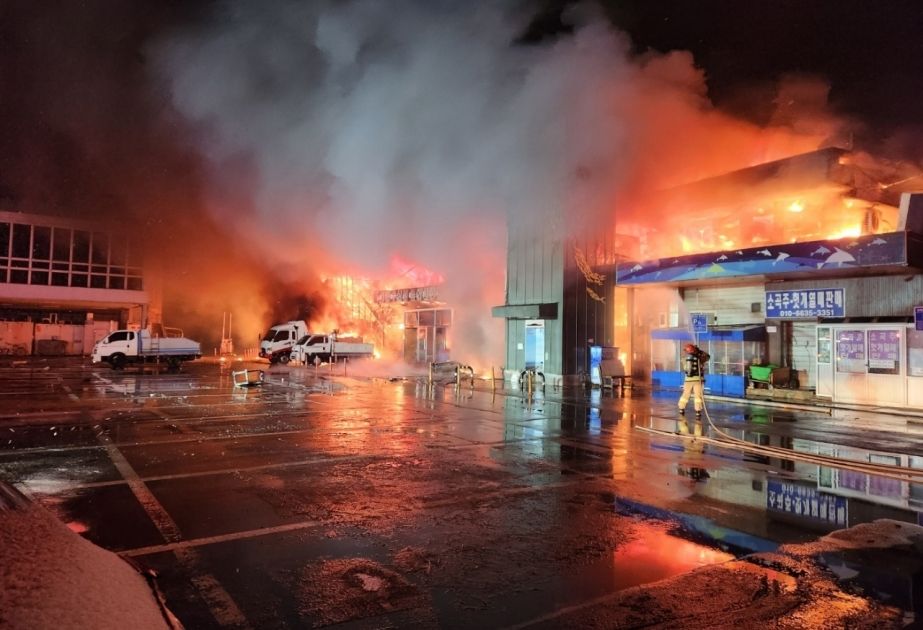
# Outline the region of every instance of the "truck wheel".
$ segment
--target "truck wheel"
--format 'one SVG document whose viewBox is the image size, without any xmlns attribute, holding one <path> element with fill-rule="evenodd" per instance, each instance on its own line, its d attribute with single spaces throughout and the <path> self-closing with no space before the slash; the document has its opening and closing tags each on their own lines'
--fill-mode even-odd
<svg viewBox="0 0 923 630">
<path fill-rule="evenodd" d="M 168 361 L 168 371 L 173 372 L 179 372 L 181 365 L 181 361 L 176 358 L 169 358 Z"/>
<path fill-rule="evenodd" d="M 284 365 L 288 363 L 290 359 L 290 357 L 288 354 L 284 354 L 279 357 L 279 362 L 283 364 Z"/>
<path fill-rule="evenodd" d="M 116 353 L 111 355 L 109 359 L 111 365 L 113 369 L 118 370 L 123 369 L 125 365 L 126 359 L 125 355 L 121 353 Z"/>
</svg>

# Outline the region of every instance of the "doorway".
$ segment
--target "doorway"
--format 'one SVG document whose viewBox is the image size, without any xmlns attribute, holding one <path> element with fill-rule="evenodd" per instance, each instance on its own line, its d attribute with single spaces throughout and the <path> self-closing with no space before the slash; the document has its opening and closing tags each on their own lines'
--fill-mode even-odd
<svg viewBox="0 0 923 630">
<path fill-rule="evenodd" d="M 527 320 L 525 326 L 525 369 L 531 368 L 540 371 L 544 371 L 544 356 L 545 352 L 544 331 L 544 320 Z"/>
</svg>

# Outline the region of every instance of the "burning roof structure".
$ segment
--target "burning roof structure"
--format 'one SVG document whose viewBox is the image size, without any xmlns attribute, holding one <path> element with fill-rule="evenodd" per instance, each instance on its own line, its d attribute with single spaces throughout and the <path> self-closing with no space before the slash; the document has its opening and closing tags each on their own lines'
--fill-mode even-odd
<svg viewBox="0 0 923 630">
<path fill-rule="evenodd" d="M 879 165 L 863 154 L 854 154 L 841 148 L 827 148 L 742 169 L 652 194 L 641 203 L 647 211 L 634 216 L 668 216 L 670 229 L 638 221 L 624 223 L 616 227 L 621 234 L 631 234 L 640 240 L 639 258 L 652 258 L 754 247 L 761 245 L 854 237 L 897 230 L 899 197 L 921 174 L 901 165 Z"/>
<path fill-rule="evenodd" d="M 901 194 L 917 183 L 923 174 L 903 165 L 884 164 L 840 148 L 828 148 L 750 167 L 656 193 L 646 200 L 646 204 L 672 217 L 677 228 L 671 233 L 641 224 L 622 225 L 622 230 L 636 235 L 640 242 L 639 260 L 619 265 L 618 280 L 620 284 L 711 280 L 736 276 L 825 271 L 910 264 L 910 249 L 921 237 L 906 233 L 899 206 Z"/>
</svg>

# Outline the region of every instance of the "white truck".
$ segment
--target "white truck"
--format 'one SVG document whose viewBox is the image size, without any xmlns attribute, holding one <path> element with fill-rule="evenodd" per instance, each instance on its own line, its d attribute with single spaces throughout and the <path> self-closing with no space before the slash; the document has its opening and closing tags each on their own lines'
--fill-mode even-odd
<svg viewBox="0 0 923 630">
<path fill-rule="evenodd" d="M 172 369 L 178 369 L 183 361 L 195 360 L 201 357 L 201 347 L 199 343 L 183 337 L 181 331 L 175 331 L 167 336 L 153 336 L 149 330 L 116 330 L 94 344 L 92 355 L 92 363 L 109 363 L 113 369 L 120 369 L 130 364 L 164 362 Z"/>
<path fill-rule="evenodd" d="M 284 364 L 289 361 L 292 349 L 296 342 L 308 333 L 307 324 L 303 321 L 294 320 L 272 326 L 260 342 L 259 356 L 269 359 L 270 363 L 280 362 Z"/>
<path fill-rule="evenodd" d="M 335 362 L 342 358 L 354 359 L 359 358 L 368 358 L 374 355 L 374 344 L 364 342 L 357 338 L 341 338 L 333 333 L 328 335 L 322 334 L 309 334 L 304 336 L 293 346 L 290 356 L 290 360 L 309 365 L 315 363 Z"/>
</svg>

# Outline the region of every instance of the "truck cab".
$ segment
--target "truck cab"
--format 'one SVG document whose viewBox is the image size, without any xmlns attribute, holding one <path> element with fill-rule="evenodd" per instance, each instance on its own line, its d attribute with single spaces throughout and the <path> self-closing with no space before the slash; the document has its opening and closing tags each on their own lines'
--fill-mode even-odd
<svg viewBox="0 0 923 630">
<path fill-rule="evenodd" d="M 270 363 L 280 362 L 284 364 L 289 361 L 293 347 L 298 340 L 307 334 L 307 325 L 302 321 L 292 321 L 272 326 L 260 342 L 259 356 L 269 359 Z"/>
</svg>

